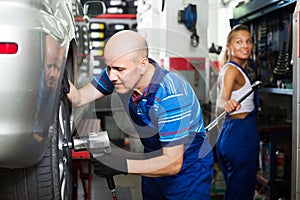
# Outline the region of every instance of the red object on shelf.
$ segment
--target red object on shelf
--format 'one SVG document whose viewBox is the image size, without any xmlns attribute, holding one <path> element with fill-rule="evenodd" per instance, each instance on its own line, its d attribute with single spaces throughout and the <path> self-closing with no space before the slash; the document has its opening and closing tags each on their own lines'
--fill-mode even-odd
<svg viewBox="0 0 300 200">
<path fill-rule="evenodd" d="M 104 18 L 117 19 L 121 19 L 119 18 L 126 19 L 136 19 L 136 14 L 100 14 L 102 15 L 98 15 L 92 18 Z"/>
<path fill-rule="evenodd" d="M 102 15 L 98 15 L 91 18 L 104 19 L 136 19 L 136 14 L 100 14 Z M 76 22 L 77 21 L 84 21 L 84 18 L 80 16 L 78 16 L 74 18 Z"/>
</svg>

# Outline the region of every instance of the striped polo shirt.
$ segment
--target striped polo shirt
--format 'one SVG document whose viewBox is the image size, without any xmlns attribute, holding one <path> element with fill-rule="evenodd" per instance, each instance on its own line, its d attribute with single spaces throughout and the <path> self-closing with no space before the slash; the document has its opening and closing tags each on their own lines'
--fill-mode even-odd
<svg viewBox="0 0 300 200">
<path fill-rule="evenodd" d="M 181 76 L 174 72 L 170 72 L 160 67 L 154 60 L 149 59 L 150 63 L 155 66 L 155 71 L 152 80 L 144 90 L 143 94 L 141 96 L 137 97 L 133 95 L 120 95 L 123 105 L 139 135 L 145 147 L 147 152 L 158 150 L 165 146 L 172 146 L 189 142 L 191 136 L 192 139 L 196 135 L 204 138 L 206 137 L 204 124 L 202 117 L 202 111 L 198 99 L 189 83 Z M 104 94 L 110 94 L 113 90 L 113 86 L 109 80 L 107 74 L 106 68 L 101 74 L 95 77 L 92 83 L 98 90 Z"/>
</svg>

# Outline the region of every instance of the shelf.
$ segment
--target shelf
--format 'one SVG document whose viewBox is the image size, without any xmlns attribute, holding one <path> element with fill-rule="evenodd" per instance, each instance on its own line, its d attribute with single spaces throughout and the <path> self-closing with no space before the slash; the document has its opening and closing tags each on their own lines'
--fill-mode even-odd
<svg viewBox="0 0 300 200">
<path fill-rule="evenodd" d="M 259 1 L 250 1 L 247 3 L 243 3 L 239 5 L 234 9 L 233 14 L 234 18 L 233 23 L 233 25 L 240 23 L 244 23 L 261 17 L 265 15 L 273 12 L 277 10 L 284 9 L 289 6 L 291 5 L 295 5 L 296 4 L 296 0 L 286 0 L 282 1 L 278 0 L 261 0 Z"/>
<path fill-rule="evenodd" d="M 287 124 L 283 125 L 273 125 L 269 126 L 271 125 L 266 126 L 264 125 L 258 126 L 258 129 L 259 133 L 271 133 L 273 134 L 280 133 L 284 135 L 286 134 L 290 134 L 292 130 L 292 125 L 290 124 Z"/>
<path fill-rule="evenodd" d="M 293 95 L 293 89 L 289 89 L 275 88 L 263 88 L 258 91 L 261 92 L 276 94 L 289 95 Z"/>
<path fill-rule="evenodd" d="M 257 183 L 268 189 L 268 195 L 269 199 L 277 199 L 283 195 L 290 195 L 281 191 L 286 191 L 286 188 L 290 188 L 288 170 L 285 170 L 286 174 L 284 179 L 280 179 L 276 177 L 276 150 L 279 145 L 283 145 L 288 144 L 287 146 L 291 145 L 292 125 L 281 124 L 283 125 L 262 126 L 258 126 L 259 133 L 262 140 L 268 144 L 267 150 L 265 152 L 261 149 L 260 155 L 261 157 L 260 161 L 265 162 L 264 160 L 266 155 L 269 155 L 269 160 L 267 165 L 267 171 L 261 172 L 263 171 L 258 171 L 256 177 Z M 290 155 L 286 149 L 284 151 Z M 268 140 L 264 140 L 264 138 Z M 284 166 L 287 167 L 288 165 Z"/>
</svg>

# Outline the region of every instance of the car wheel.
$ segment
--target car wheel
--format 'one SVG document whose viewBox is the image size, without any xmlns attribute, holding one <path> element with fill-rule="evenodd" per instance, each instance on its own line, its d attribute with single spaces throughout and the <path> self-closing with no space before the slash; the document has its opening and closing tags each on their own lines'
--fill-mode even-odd
<svg viewBox="0 0 300 200">
<path fill-rule="evenodd" d="M 66 96 L 64 94 L 59 104 L 58 115 L 58 119 L 56 124 L 57 126 L 57 137 L 52 138 L 58 140 L 52 142 L 54 152 L 53 155 L 57 157 L 58 163 L 58 176 L 55 177 L 59 179 L 54 182 L 59 184 L 54 188 L 60 190 L 55 192 L 57 195 L 58 191 L 62 200 L 67 200 L 72 199 L 72 151 L 67 144 L 71 143 L 71 130 L 70 119 L 71 113 L 70 104 Z"/>
<path fill-rule="evenodd" d="M 69 103 L 66 96 L 64 94 L 60 101 L 56 119 L 54 125 L 49 128 L 50 135 L 52 136 L 46 153 L 40 162 L 36 166 L 22 169 L 14 169 L 0 168 L 0 199 L 46 199 L 67 200 L 72 199 L 72 152 L 65 144 L 71 142 L 70 121 L 70 110 Z"/>
</svg>

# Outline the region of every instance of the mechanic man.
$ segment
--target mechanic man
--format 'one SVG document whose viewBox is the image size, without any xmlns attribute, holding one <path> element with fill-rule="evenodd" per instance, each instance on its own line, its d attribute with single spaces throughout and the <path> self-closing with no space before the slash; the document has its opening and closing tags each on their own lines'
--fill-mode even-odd
<svg viewBox="0 0 300 200">
<path fill-rule="evenodd" d="M 210 187 L 213 174 L 213 157 L 210 146 L 206 139 L 206 133 L 202 117 L 202 111 L 198 100 L 191 86 L 179 75 L 161 68 L 156 62 L 148 57 L 148 48 L 146 40 L 137 32 L 126 30 L 115 34 L 107 41 L 104 51 L 104 61 L 108 66 L 88 84 L 80 89 L 76 89 L 71 82 L 68 97 L 74 106 L 81 106 L 109 94 L 114 90 L 119 95 L 125 110 L 128 114 L 144 146 L 144 153 L 143 158 L 126 156 L 120 149 L 116 149 L 107 156 L 97 158 L 100 162 L 95 162 L 95 173 L 99 176 L 105 177 L 128 173 L 142 175 L 142 194 L 144 200 L 163 199 L 198 199 L 210 199 Z"/>
</svg>

